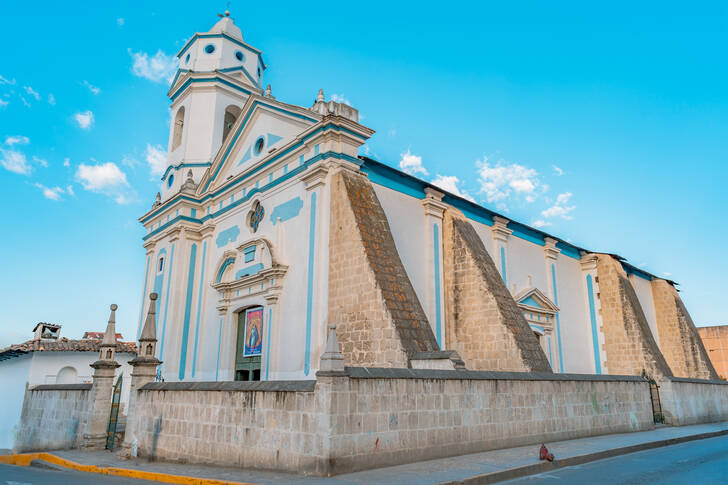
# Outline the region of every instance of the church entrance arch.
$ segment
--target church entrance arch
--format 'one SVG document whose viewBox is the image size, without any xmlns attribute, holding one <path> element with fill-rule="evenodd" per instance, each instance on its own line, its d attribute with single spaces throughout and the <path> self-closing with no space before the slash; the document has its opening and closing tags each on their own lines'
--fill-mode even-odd
<svg viewBox="0 0 728 485">
<path fill-rule="evenodd" d="M 261 363 L 264 317 L 264 307 L 260 306 L 253 306 L 238 312 L 237 336 L 235 366 L 235 380 L 240 381 L 257 381 L 261 379 Z"/>
</svg>

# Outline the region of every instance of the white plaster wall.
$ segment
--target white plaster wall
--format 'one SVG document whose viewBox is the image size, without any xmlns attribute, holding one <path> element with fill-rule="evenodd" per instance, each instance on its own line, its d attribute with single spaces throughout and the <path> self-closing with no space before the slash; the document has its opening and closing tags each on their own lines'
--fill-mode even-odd
<svg viewBox="0 0 728 485">
<path fill-rule="evenodd" d="M 13 447 L 15 435 L 20 418 L 24 396 L 25 389 L 25 385 L 29 378 L 32 357 L 27 355 L 0 362 L 0 387 L 3 393 L 3 403 L 0 407 L 0 449 L 4 448 L 9 449 Z"/>
<path fill-rule="evenodd" d="M 497 267 L 499 267 L 498 260 L 499 256 L 495 254 L 493 235 L 491 227 L 479 222 L 472 220 L 468 219 L 483 243 L 486 250 L 491 257 L 494 261 Z"/>
<path fill-rule="evenodd" d="M 506 245 L 506 259 L 508 271 L 508 288 L 514 296 L 528 286 L 528 276 L 531 275 L 532 282 L 531 286 L 536 287 L 546 295 L 550 297 L 548 281 L 548 277 L 546 273 L 544 247 L 525 240 L 511 234 Z"/>
<path fill-rule="evenodd" d="M 653 337 L 658 345 L 659 347 L 659 338 L 657 326 L 656 315 L 653 298 L 651 282 L 636 275 L 632 274 L 629 279 L 634 289 L 647 320 Z"/>
</svg>

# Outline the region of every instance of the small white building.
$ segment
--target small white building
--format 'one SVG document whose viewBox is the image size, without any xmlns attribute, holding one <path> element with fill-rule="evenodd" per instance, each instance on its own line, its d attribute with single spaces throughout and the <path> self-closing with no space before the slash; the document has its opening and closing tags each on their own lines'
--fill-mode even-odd
<svg viewBox="0 0 728 485">
<path fill-rule="evenodd" d="M 33 339 L 0 350 L 0 388 L 3 393 L 3 404 L 0 408 L 0 449 L 13 447 L 15 430 L 19 422 L 23 403 L 23 398 L 26 385 L 31 387 L 44 384 L 70 384 L 91 383 L 93 370 L 89 365 L 97 360 L 103 332 L 86 332 L 83 339 L 75 340 L 60 337 L 61 326 L 42 322 L 35 326 Z M 136 344 L 132 342 L 121 342 L 122 335 L 117 334 L 118 345 L 116 359 L 121 366 L 117 370 L 117 377 L 123 374 L 121 400 L 123 409 L 128 402 L 131 367 L 127 363 L 136 356 Z"/>
</svg>

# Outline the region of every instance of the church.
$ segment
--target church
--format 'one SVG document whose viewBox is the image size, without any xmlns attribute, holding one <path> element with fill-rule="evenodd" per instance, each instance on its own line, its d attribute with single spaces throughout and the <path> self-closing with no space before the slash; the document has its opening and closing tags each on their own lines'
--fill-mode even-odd
<svg viewBox="0 0 728 485">
<path fill-rule="evenodd" d="M 327 327 L 333 323 L 346 366 L 406 368 L 463 368 L 468 370 L 666 376 L 712 379 L 718 378 L 674 283 L 635 267 L 616 254 L 594 252 L 504 216 L 358 153 L 375 131 L 360 123 L 357 109 L 312 92 L 312 106 L 295 106 L 276 99 L 264 81 L 266 66 L 261 51 L 247 43 L 230 16 L 224 16 L 207 32 L 195 33 L 178 53 L 179 67 L 168 92 L 172 110 L 167 165 L 154 206 L 139 219 L 147 231 L 142 240 L 146 255 L 139 333 L 150 302 L 148 293 L 158 293 L 156 320 L 158 378 L 169 381 L 313 380 L 327 341 Z"/>
</svg>

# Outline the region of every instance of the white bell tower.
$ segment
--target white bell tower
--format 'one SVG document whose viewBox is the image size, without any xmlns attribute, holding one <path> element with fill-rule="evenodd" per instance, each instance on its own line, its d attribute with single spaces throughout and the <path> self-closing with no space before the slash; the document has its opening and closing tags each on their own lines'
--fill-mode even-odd
<svg viewBox="0 0 728 485">
<path fill-rule="evenodd" d="M 245 43 L 240 29 L 226 11 L 219 21 L 207 32 L 194 34 L 177 55 L 179 59 L 179 68 L 168 94 L 171 100 L 171 121 L 168 150 L 167 168 L 162 179 L 162 202 L 174 195 L 186 184 L 186 190 L 190 187 L 189 172 L 192 171 L 191 181 L 197 184 L 212 161 L 251 93 L 262 94 L 262 77 L 265 66 L 260 51 Z"/>
</svg>

